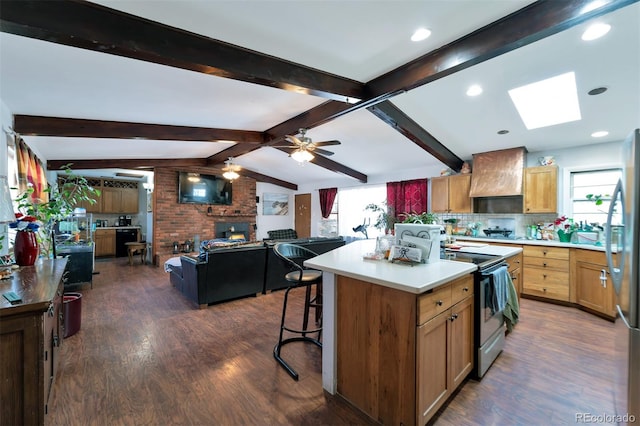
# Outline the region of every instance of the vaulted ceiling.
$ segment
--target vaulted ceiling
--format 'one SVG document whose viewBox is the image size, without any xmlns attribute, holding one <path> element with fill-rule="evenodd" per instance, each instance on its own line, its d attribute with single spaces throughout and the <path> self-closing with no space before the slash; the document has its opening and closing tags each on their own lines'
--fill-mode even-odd
<svg viewBox="0 0 640 426">
<path fill-rule="evenodd" d="M 0 98 L 15 115 L 13 127 L 54 168 L 72 161 L 75 169 L 178 167 L 216 167 L 232 156 L 248 177 L 294 189 L 302 182 L 327 181 L 343 175 L 355 182 L 366 182 L 374 175 L 387 175 L 399 167 L 415 170 L 443 166 L 456 170 L 475 153 L 521 145 L 535 151 L 620 140 L 638 123 L 640 84 L 640 9 L 635 0 L 612 0 L 589 12 L 590 1 L 414 1 L 329 2 L 259 1 L 166 1 L 103 1 L 96 3 L 69 1 L 3 1 L 0 11 Z M 577 73 L 583 120 L 528 132 L 507 98 L 508 89 L 571 70 Z M 271 147 L 303 127 L 314 141 L 339 139 L 342 145 L 327 147 L 336 154 L 315 159 L 301 167 L 288 157 L 288 150 Z M 611 23 L 613 30 L 601 40 L 588 44 L 580 40 L 581 31 L 595 19 Z M 434 34 L 422 44 L 409 42 L 410 33 L 419 26 L 428 26 Z M 486 93 L 474 100 L 463 95 L 471 82 L 483 84 Z M 607 139 L 592 140 L 589 135 L 602 128 L 610 131 Z M 595 98 L 586 92 L 602 85 L 610 90 Z M 510 130 L 506 136 L 496 135 L 502 129 Z"/>
</svg>

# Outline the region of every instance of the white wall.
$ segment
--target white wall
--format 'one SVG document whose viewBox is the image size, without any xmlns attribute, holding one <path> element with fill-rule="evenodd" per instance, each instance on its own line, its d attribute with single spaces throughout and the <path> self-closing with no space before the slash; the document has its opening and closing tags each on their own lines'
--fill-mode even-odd
<svg viewBox="0 0 640 426">
<path fill-rule="evenodd" d="M 296 192 L 276 185 L 258 182 L 256 185 L 256 196 L 260 198 L 257 204 L 256 227 L 256 239 L 261 240 L 268 237 L 267 231 L 279 229 L 295 229 L 295 221 L 294 196 Z M 287 215 L 263 215 L 264 193 L 271 193 L 288 194 L 289 198 L 289 210 Z M 306 193 L 303 191 L 298 191 L 297 193 Z M 312 212 L 315 210 L 312 203 Z"/>
<path fill-rule="evenodd" d="M 3 101 L 0 98 L 0 129 L 3 129 L 0 132 L 0 176 L 6 176 L 8 173 L 7 138 L 9 137 L 3 130 L 13 127 L 12 115 L 10 111 Z M 0 255 L 5 255 L 8 253 L 7 230 L 7 224 L 0 224 L 0 235 L 4 235 L 3 246 L 2 250 L 0 250 Z"/>
</svg>

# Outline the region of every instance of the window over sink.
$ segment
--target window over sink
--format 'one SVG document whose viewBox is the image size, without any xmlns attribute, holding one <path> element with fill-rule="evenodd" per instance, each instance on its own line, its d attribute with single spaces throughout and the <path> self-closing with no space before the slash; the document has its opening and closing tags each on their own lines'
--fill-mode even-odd
<svg viewBox="0 0 640 426">
<path fill-rule="evenodd" d="M 572 210 L 572 216 L 576 224 L 582 221 L 589 224 L 594 223 L 604 224 L 606 221 L 611 198 L 617 182 L 621 175 L 621 169 L 617 168 L 608 169 L 570 172 L 570 199 Z M 590 194 L 598 195 L 602 201 L 602 204 L 597 205 L 595 201 L 586 197 Z"/>
</svg>

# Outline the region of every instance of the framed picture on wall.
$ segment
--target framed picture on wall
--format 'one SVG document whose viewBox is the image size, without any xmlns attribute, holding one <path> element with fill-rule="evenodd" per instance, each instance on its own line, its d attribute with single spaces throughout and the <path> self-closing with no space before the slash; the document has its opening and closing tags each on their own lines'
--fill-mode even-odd
<svg viewBox="0 0 640 426">
<path fill-rule="evenodd" d="M 289 195 L 280 193 L 263 193 L 263 215 L 287 215 L 289 211 Z"/>
</svg>

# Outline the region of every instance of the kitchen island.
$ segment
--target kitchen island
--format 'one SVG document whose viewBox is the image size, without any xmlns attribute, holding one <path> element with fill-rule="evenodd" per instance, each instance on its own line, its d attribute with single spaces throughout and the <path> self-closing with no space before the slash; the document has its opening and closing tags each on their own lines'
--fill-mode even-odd
<svg viewBox="0 0 640 426">
<path fill-rule="evenodd" d="M 367 260 L 362 256 L 374 250 L 375 240 L 360 240 L 306 261 L 304 265 L 323 271 L 323 333 L 322 374 L 323 388 L 331 394 L 338 394 L 382 424 L 424 424 L 430 419 L 473 368 L 473 273 L 477 268 L 474 264 L 444 260 L 428 264 L 409 265 L 392 263 L 385 260 Z"/>
</svg>

